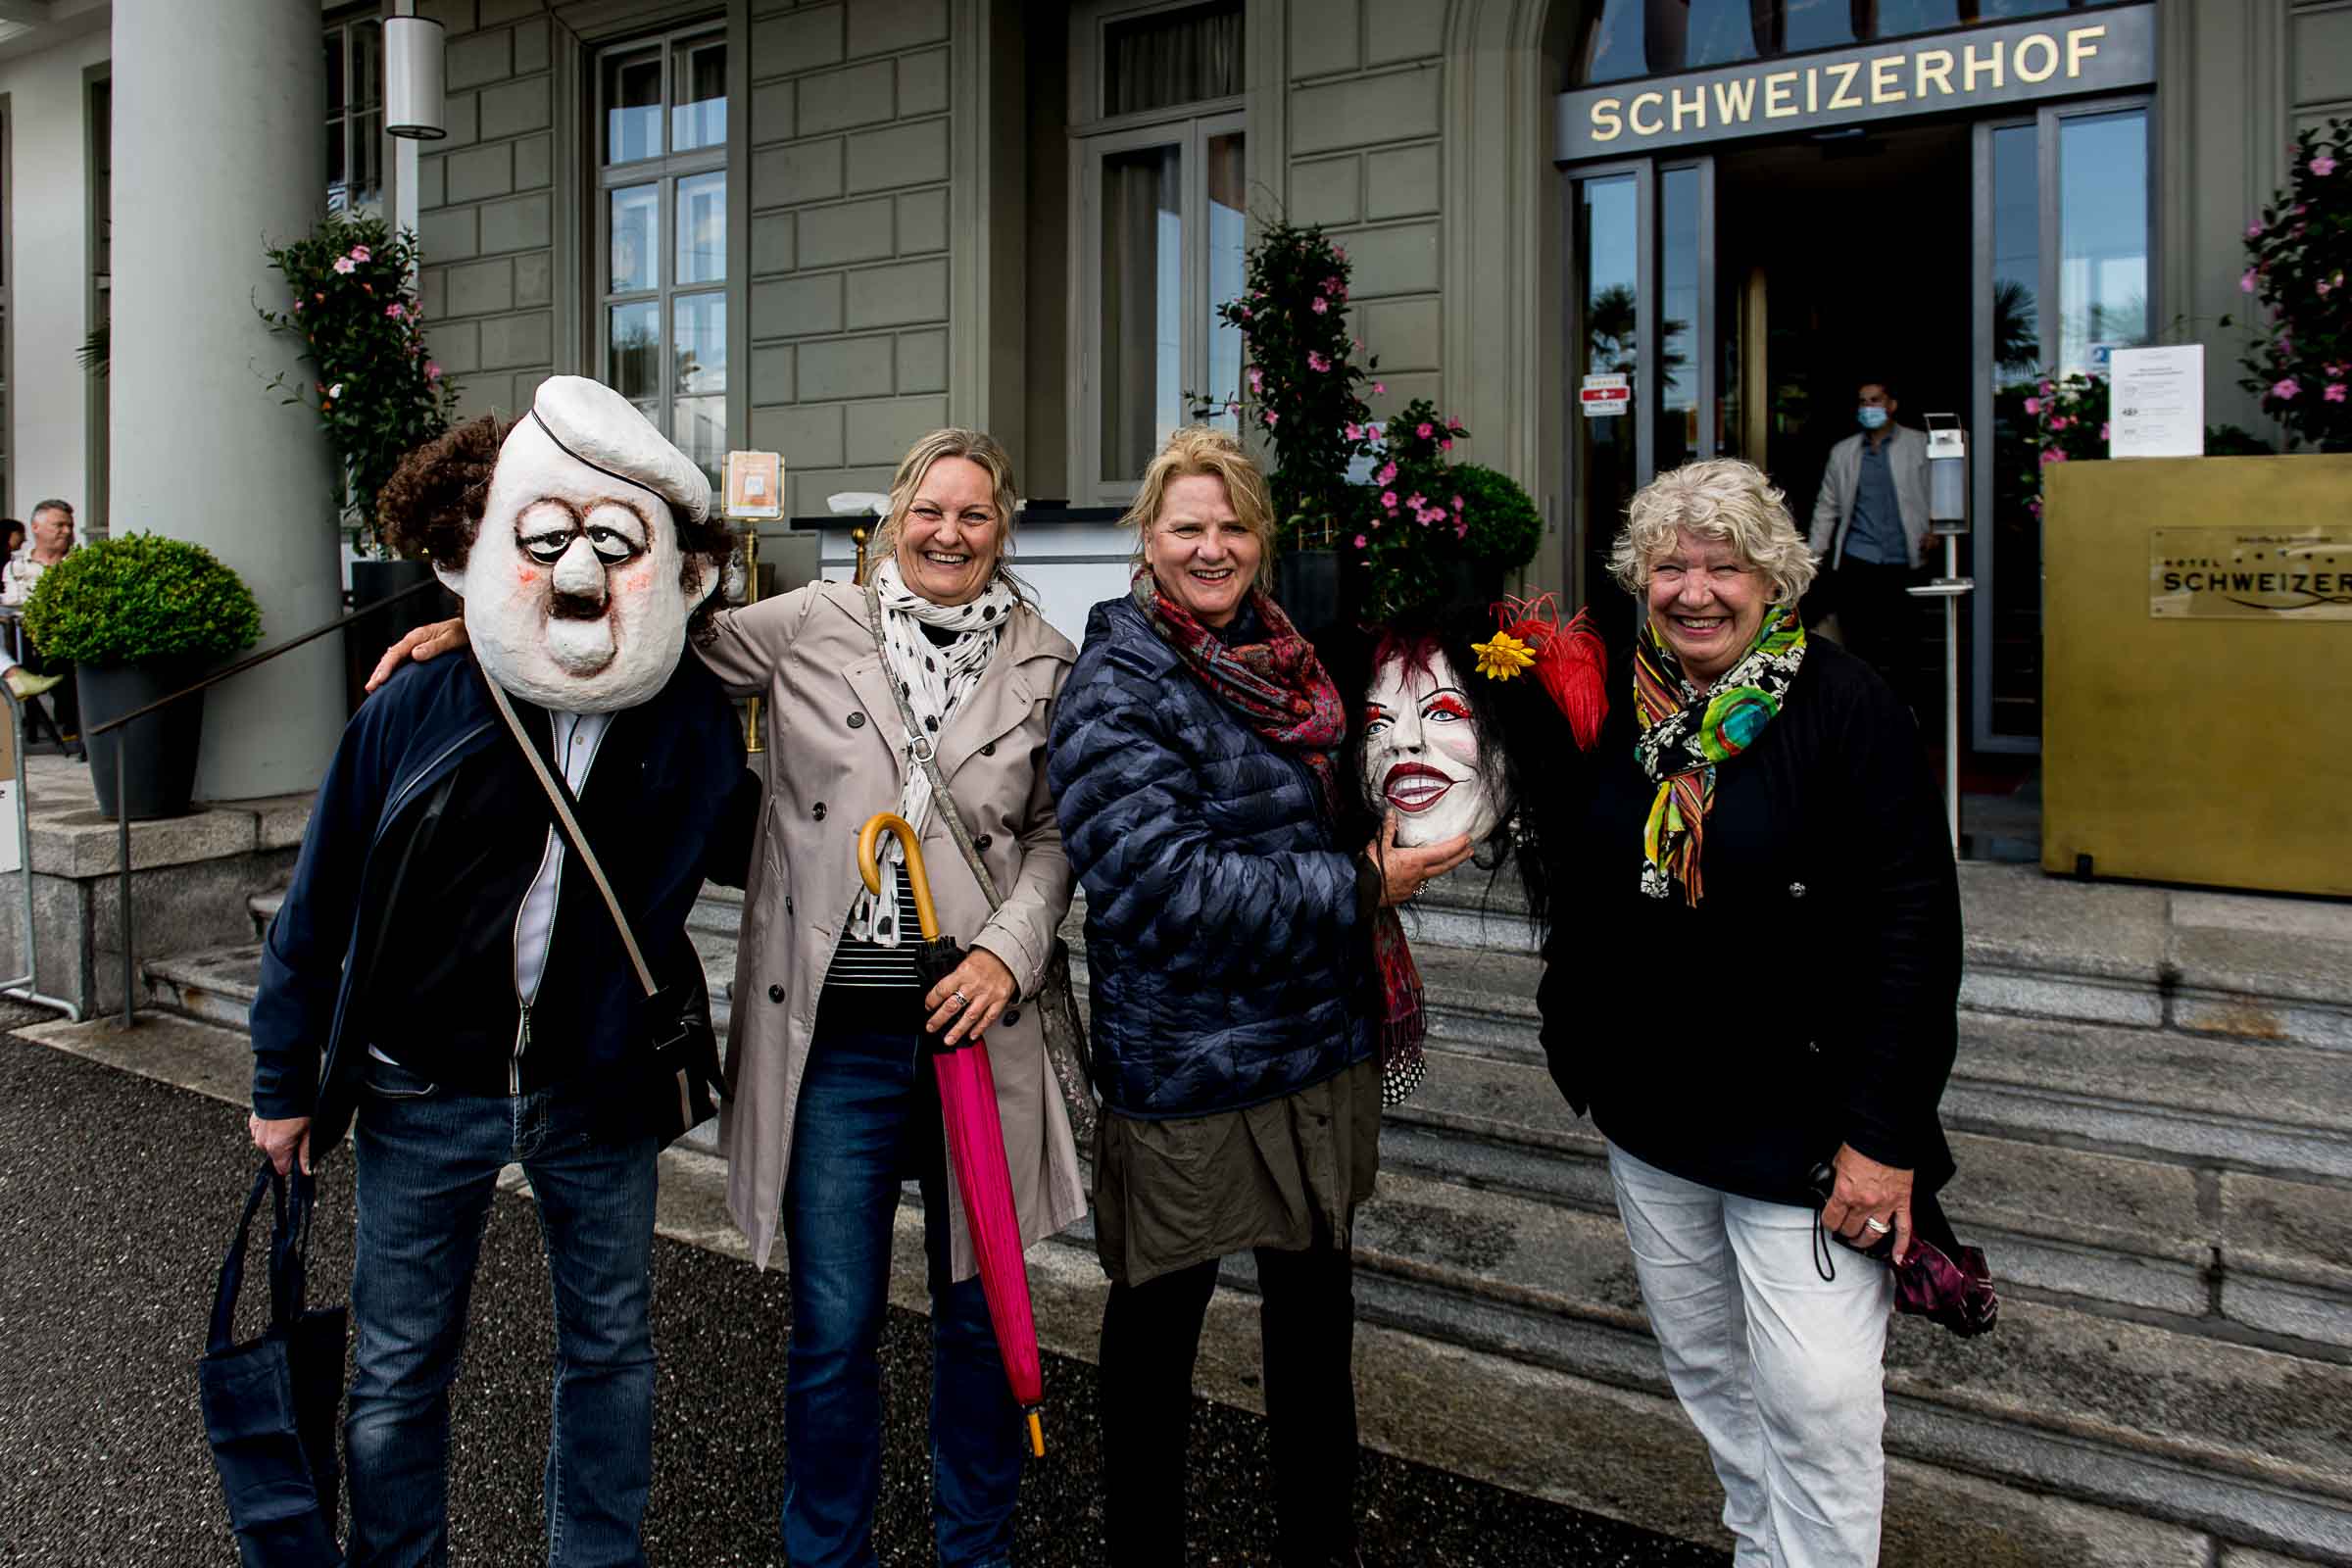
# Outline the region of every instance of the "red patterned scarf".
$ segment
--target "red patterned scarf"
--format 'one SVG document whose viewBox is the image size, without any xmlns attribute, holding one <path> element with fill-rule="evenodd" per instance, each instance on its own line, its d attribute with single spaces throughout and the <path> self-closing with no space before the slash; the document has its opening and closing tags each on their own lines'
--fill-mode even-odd
<svg viewBox="0 0 2352 1568">
<path fill-rule="evenodd" d="M 1132 582 L 1132 596 L 1158 636 L 1173 648 L 1212 695 L 1237 711 L 1255 733 L 1305 762 L 1320 786 L 1328 819 L 1337 823 L 1340 798 L 1336 758 L 1346 733 L 1342 699 L 1312 647 L 1270 596 L 1252 589 L 1250 602 L 1268 633 L 1262 642 L 1230 646 L 1161 591 L 1148 569 L 1138 568 Z M 1382 906 L 1373 925 L 1373 951 L 1383 992 L 1382 1046 L 1385 1080 L 1419 1079 L 1424 1036 L 1423 990 L 1396 909 Z"/>
</svg>

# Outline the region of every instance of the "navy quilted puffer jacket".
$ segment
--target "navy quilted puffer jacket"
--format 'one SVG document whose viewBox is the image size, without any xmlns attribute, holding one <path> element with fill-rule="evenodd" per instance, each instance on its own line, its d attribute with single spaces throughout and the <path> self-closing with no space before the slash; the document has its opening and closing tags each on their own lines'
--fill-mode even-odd
<svg viewBox="0 0 2352 1568">
<path fill-rule="evenodd" d="M 1372 1054 L 1370 929 L 1359 917 L 1353 856 L 1338 848 L 1311 770 L 1258 735 L 1181 662 L 1129 598 L 1097 604 L 1054 719 L 1048 770 L 1072 869 L 1086 893 L 1092 1041 L 1101 1088 L 1110 1108 L 1142 1119 L 1193 1116 L 1272 1101 L 1339 1072 Z"/>
</svg>

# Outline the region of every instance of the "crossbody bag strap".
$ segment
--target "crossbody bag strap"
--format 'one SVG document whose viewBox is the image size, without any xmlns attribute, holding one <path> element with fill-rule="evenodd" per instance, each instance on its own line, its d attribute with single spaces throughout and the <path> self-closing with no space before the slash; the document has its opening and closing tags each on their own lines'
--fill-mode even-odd
<svg viewBox="0 0 2352 1568">
<path fill-rule="evenodd" d="M 484 680 L 493 701 L 546 793 L 564 837 L 587 871 L 609 910 L 642 989 L 649 998 L 660 992 L 613 890 L 574 817 L 568 790 L 558 780 L 525 733 L 507 694 L 485 673 Z"/>
<path fill-rule="evenodd" d="M 933 790 L 934 800 L 967 866 L 973 871 L 994 912 L 1003 906 L 1004 899 L 978 852 L 935 760 L 935 747 L 923 733 L 901 684 L 888 668 L 888 656 L 881 618 L 881 608 L 877 586 L 869 581 L 864 587 L 870 632 L 885 663 L 886 683 L 890 688 L 907 739 L 908 756 L 925 771 Z"/>
</svg>

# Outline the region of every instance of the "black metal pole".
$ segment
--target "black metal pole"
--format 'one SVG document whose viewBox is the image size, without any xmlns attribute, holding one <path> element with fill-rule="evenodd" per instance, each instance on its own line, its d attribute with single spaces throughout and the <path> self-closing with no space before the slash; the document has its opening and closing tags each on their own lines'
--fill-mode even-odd
<svg viewBox="0 0 2352 1568">
<path fill-rule="evenodd" d="M 134 1026 L 133 1007 L 132 906 L 130 829 L 126 806 L 127 776 L 124 730 L 117 730 L 115 738 L 117 777 L 118 848 L 120 865 L 119 923 L 123 984 L 122 1024 L 125 1030 Z"/>
</svg>

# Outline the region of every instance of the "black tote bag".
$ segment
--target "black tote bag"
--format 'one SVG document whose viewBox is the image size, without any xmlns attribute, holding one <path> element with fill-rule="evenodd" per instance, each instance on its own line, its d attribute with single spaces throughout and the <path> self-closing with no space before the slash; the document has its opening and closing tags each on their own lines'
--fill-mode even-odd
<svg viewBox="0 0 2352 1568">
<path fill-rule="evenodd" d="M 244 1568 L 325 1568 L 345 1561 L 334 1538 L 340 1477 L 335 1448 L 347 1328 L 345 1307 L 305 1309 L 305 1253 L 314 1195 L 312 1178 L 298 1170 L 282 1178 L 264 1159 L 220 1268 L 206 1352 L 198 1365 L 204 1422 Z M 274 1197 L 274 1228 L 270 1251 L 270 1318 L 262 1335 L 241 1345 L 232 1342 L 234 1312 L 243 1279 L 248 1234 L 266 1193 Z"/>
</svg>

